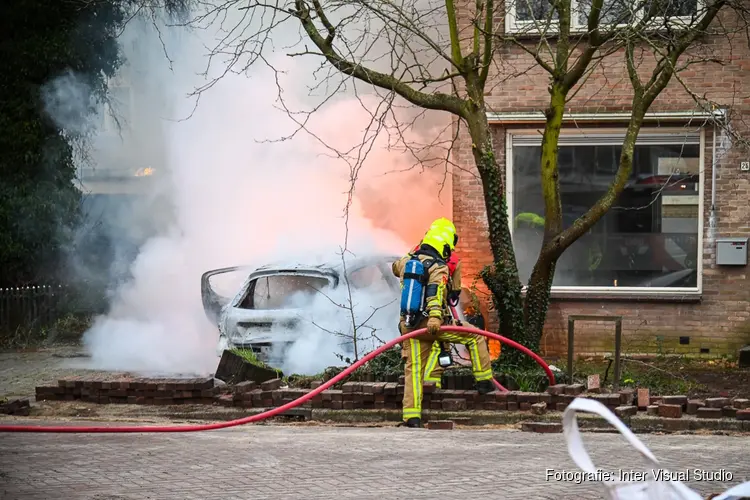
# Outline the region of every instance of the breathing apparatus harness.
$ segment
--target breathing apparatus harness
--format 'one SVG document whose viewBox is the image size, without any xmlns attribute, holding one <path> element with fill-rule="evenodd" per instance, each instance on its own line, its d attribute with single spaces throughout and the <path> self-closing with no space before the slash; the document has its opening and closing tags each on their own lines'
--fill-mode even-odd
<svg viewBox="0 0 750 500">
<path fill-rule="evenodd" d="M 436 264 L 448 266 L 451 271 L 455 269 L 455 265 L 451 266 L 431 246 L 423 244 L 409 254 L 410 258 L 405 265 L 403 276 L 403 284 L 401 298 L 401 311 L 406 327 L 413 328 L 422 318 L 429 317 L 425 308 L 425 301 L 427 297 L 438 293 L 437 285 L 429 285 L 429 270 Z M 444 368 L 451 366 L 453 362 L 450 350 L 445 343 L 441 343 L 441 351 L 438 357 L 438 364 Z M 457 305 L 460 293 L 451 291 L 448 295 L 448 304 L 453 308 Z M 456 325 L 461 326 L 461 321 L 455 316 Z M 420 254 L 429 258 L 423 261 L 419 259 Z"/>
<path fill-rule="evenodd" d="M 437 295 L 437 285 L 429 285 L 429 270 L 436 264 L 447 265 L 444 259 L 431 247 L 423 244 L 415 251 L 409 254 L 409 260 L 405 263 L 401 296 L 400 311 L 406 326 L 412 329 L 424 317 L 428 316 L 425 306 L 426 297 L 431 293 Z M 419 257 L 421 256 L 429 257 L 423 261 Z"/>
</svg>

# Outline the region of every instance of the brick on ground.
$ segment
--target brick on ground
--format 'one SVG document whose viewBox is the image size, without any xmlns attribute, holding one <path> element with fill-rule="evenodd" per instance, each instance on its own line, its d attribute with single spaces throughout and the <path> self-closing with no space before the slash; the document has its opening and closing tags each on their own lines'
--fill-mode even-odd
<svg viewBox="0 0 750 500">
<path fill-rule="evenodd" d="M 699 408 L 705 407 L 705 403 L 702 400 L 694 399 L 688 401 L 686 409 L 686 413 L 690 415 L 696 415 Z"/>
<path fill-rule="evenodd" d="M 649 388 L 637 388 L 637 405 L 639 409 L 644 409 L 650 405 Z"/>
<path fill-rule="evenodd" d="M 629 405 L 621 406 L 615 408 L 614 413 L 620 418 L 633 416 L 637 414 L 638 410 L 637 406 Z"/>
<path fill-rule="evenodd" d="M 546 433 L 558 433 L 562 432 L 562 424 L 554 422 L 522 422 L 521 426 L 521 430 L 525 432 Z"/>
<path fill-rule="evenodd" d="M 688 401 L 688 397 L 683 395 L 672 395 L 668 396 L 663 396 L 662 401 L 663 404 L 672 405 L 676 405 L 685 406 Z"/>
<path fill-rule="evenodd" d="M 540 403 L 535 403 L 531 405 L 531 413 L 535 415 L 542 415 L 546 414 L 547 410 L 547 403 L 545 402 L 538 402 Z"/>
<path fill-rule="evenodd" d="M 232 392 L 236 394 L 242 394 L 251 392 L 257 388 L 257 384 L 253 381 L 244 381 L 232 386 Z"/>
<path fill-rule="evenodd" d="M 731 406 L 725 406 L 722 410 L 722 416 L 728 418 L 735 418 L 737 410 L 737 409 Z"/>
<path fill-rule="evenodd" d="M 705 401 L 706 407 L 710 409 L 720 409 L 731 404 L 729 398 L 723 397 L 717 397 L 715 398 L 707 398 Z"/>
<path fill-rule="evenodd" d="M 442 409 L 446 411 L 457 411 L 466 410 L 466 399 L 450 398 L 452 399 L 443 399 L 442 404 Z"/>
<path fill-rule="evenodd" d="M 633 389 L 623 389 L 619 391 L 620 399 L 620 404 L 624 406 L 629 406 L 634 405 L 635 394 Z"/>
<path fill-rule="evenodd" d="M 565 394 L 572 395 L 579 395 L 583 393 L 585 388 L 584 388 L 583 384 L 572 384 L 565 387 Z"/>
<path fill-rule="evenodd" d="M 735 417 L 737 420 L 750 421 L 750 409 L 742 409 L 737 411 Z"/>
<path fill-rule="evenodd" d="M 432 420 L 427 423 L 427 428 L 430 430 L 452 430 L 454 426 L 454 422 L 451 420 Z"/>
<path fill-rule="evenodd" d="M 278 378 L 274 379 L 272 379 L 261 383 L 261 389 L 265 391 L 273 391 L 278 390 L 281 386 L 282 380 Z"/>
<path fill-rule="evenodd" d="M 560 395 L 565 393 L 566 384 L 556 384 L 555 385 L 549 386 L 546 390 L 548 394 L 553 395 Z"/>
<path fill-rule="evenodd" d="M 666 418 L 682 418 L 682 406 L 678 404 L 658 404 L 658 416 Z"/>
<path fill-rule="evenodd" d="M 696 415 L 699 418 L 722 418 L 722 409 L 713 407 L 704 407 L 698 409 Z"/>
<path fill-rule="evenodd" d="M 601 391 L 599 374 L 593 374 L 588 376 L 587 381 L 587 391 L 593 393 L 598 393 Z"/>
</svg>

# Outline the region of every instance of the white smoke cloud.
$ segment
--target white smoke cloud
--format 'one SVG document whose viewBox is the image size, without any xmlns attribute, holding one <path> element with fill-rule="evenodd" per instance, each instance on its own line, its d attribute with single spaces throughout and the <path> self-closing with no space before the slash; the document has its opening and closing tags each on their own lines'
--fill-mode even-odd
<svg viewBox="0 0 750 500">
<path fill-rule="evenodd" d="M 91 110 L 95 107 L 95 100 L 90 86 L 72 71 L 68 71 L 41 87 L 42 100 L 47 114 L 53 117 L 58 126 L 62 128 L 67 132 L 78 136 L 88 134 L 96 128 L 90 119 Z"/>
<path fill-rule="evenodd" d="M 276 104 L 278 78 L 291 107 L 308 108 L 307 89 L 318 60 L 287 57 L 283 52 L 269 54 L 271 64 L 286 73 L 278 74 L 257 64 L 246 74 L 229 73 L 203 94 L 197 106 L 189 93 L 205 82 L 206 48 L 215 42 L 216 28 L 192 32 L 161 27 L 161 41 L 149 23 L 131 21 L 121 39 L 128 63 L 116 85 L 130 87 L 133 113 L 122 133 L 96 138 L 94 157 L 99 169 L 154 168 L 153 177 L 132 179 L 148 185 L 138 204 L 122 213 L 115 235 L 120 242 L 142 239 L 144 223 L 158 232 L 144 243 L 130 269 L 131 279 L 114 290 L 109 314 L 98 318 L 83 338 L 96 368 L 155 372 L 210 373 L 216 368 L 217 328 L 208 322 L 202 308 L 199 283 L 201 274 L 210 269 L 239 264 L 257 266 L 280 260 L 310 261 L 319 260 L 338 261 L 346 230 L 342 216 L 349 189 L 349 166 L 333 157 L 319 140 L 344 148 L 358 144 L 370 118 L 359 100 L 378 102 L 369 97 L 340 96 L 315 115 L 309 126 L 316 136 L 302 134 L 283 142 L 256 142 L 290 135 L 295 125 Z M 411 163 L 404 153 L 385 149 L 385 137 L 370 153 L 358 181 L 370 189 L 367 200 L 354 196 L 349 223 L 349 249 L 358 255 L 382 252 L 400 254 L 412 247 L 432 218 L 450 214 L 450 185 L 437 198 L 444 172 L 407 173 L 381 177 L 384 172 L 407 168 Z M 310 307 L 308 335 L 291 349 L 282 363 L 285 371 L 312 373 L 339 362 L 333 350 L 341 351 L 341 339 L 324 331 L 350 332 L 351 314 L 322 297 Z M 376 308 L 395 298 L 376 290 L 356 293 L 356 314 L 362 321 Z M 379 310 L 369 322 L 383 339 L 396 337 L 397 311 L 392 307 Z M 75 80 L 56 80 L 58 95 L 78 96 Z M 283 48 L 283 38 L 299 39 L 295 26 L 287 33 L 279 31 L 274 43 Z M 437 134 L 445 123 L 420 133 Z M 372 193 L 387 184 L 380 200 Z M 162 43 L 173 62 L 169 68 Z M 332 302 L 343 303 L 344 297 L 336 296 Z"/>
</svg>

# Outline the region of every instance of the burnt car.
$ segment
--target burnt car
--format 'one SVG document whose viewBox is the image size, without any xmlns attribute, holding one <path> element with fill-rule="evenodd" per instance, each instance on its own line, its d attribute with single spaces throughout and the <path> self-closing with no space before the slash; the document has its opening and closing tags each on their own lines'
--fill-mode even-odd
<svg viewBox="0 0 750 500">
<path fill-rule="evenodd" d="M 260 361 L 275 365 L 288 349 L 306 336 L 326 329 L 310 320 L 314 300 L 333 303 L 345 296 L 348 291 L 366 294 L 366 301 L 374 297 L 371 311 L 381 308 L 379 325 L 388 331 L 378 338 L 386 340 L 397 337 L 398 305 L 401 284 L 391 271 L 391 264 L 401 256 L 393 255 L 373 255 L 375 256 L 347 258 L 345 268 L 340 256 L 327 263 L 314 265 L 279 263 L 259 267 L 239 266 L 216 269 L 203 273 L 201 280 L 201 291 L 204 310 L 207 317 L 218 329 L 217 355 L 221 356 L 224 350 L 237 348 L 251 350 Z M 457 311 L 460 319 L 465 321 L 463 305 L 471 303 L 471 295 L 465 288 Z M 234 283 L 220 291 L 221 278 L 234 275 Z M 365 311 L 362 323 L 372 318 L 373 312 Z M 238 275 L 244 280 L 238 285 Z M 335 307 L 328 312 L 335 313 Z"/>
<path fill-rule="evenodd" d="M 209 320 L 219 328 L 217 351 L 219 357 L 225 349 L 238 348 L 252 350 L 261 361 L 269 362 L 272 353 L 283 353 L 284 349 L 298 340 L 310 330 L 309 308 L 316 296 L 330 297 L 341 292 L 348 282 L 352 291 L 376 289 L 388 296 L 395 305 L 400 289 L 398 278 L 392 275 L 391 264 L 400 256 L 388 255 L 377 255 L 368 257 L 346 258 L 346 268 L 340 258 L 327 263 L 314 265 L 278 263 L 255 268 L 240 266 L 212 270 L 203 274 L 201 280 L 201 291 L 204 310 Z M 222 295 L 212 283 L 216 278 L 229 273 L 242 273 L 246 278 L 234 295 Z"/>
</svg>

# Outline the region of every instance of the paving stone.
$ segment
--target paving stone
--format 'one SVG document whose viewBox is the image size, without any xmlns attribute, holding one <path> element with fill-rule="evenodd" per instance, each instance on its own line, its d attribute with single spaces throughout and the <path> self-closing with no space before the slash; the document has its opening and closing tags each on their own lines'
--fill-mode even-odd
<svg viewBox="0 0 750 500">
<path fill-rule="evenodd" d="M 255 498 L 328 500 L 333 496 L 342 500 L 396 498 L 407 498 L 411 500 L 479 498 L 581 500 L 602 499 L 602 485 L 594 481 L 573 482 L 545 480 L 547 467 L 560 471 L 578 470 L 568 455 L 563 437 L 558 434 L 546 435 L 538 432 L 561 432 L 560 423 L 538 424 L 525 427 L 530 432 L 484 429 L 480 431 L 454 429 L 451 434 L 394 428 L 252 425 L 207 432 L 179 434 L 3 434 L 0 450 L 0 470 L 3 474 L 0 497 L 15 500 L 45 500 L 59 498 L 75 500 L 132 500 L 152 497 L 161 500 L 243 499 Z M 727 470 L 735 476 L 732 485 L 750 476 L 750 463 L 747 459 L 747 440 L 733 436 L 649 435 L 640 436 L 666 469 L 675 471 L 684 469 Z M 615 471 L 623 466 L 623 439 L 616 433 L 588 433 L 583 438 L 596 466 Z M 715 481 L 691 481 L 687 483 L 704 497 L 723 491 L 729 486 Z M 502 459 L 503 473 L 511 479 L 498 494 L 497 457 Z M 404 490 L 404 474 L 420 475 L 419 489 Z M 337 464 L 335 472 L 320 473 L 326 464 Z M 691 421 L 673 419 L 667 425 L 683 426 Z M 459 480 L 446 481 L 446 471 Z M 477 460 L 478 454 L 488 459 Z"/>
</svg>

